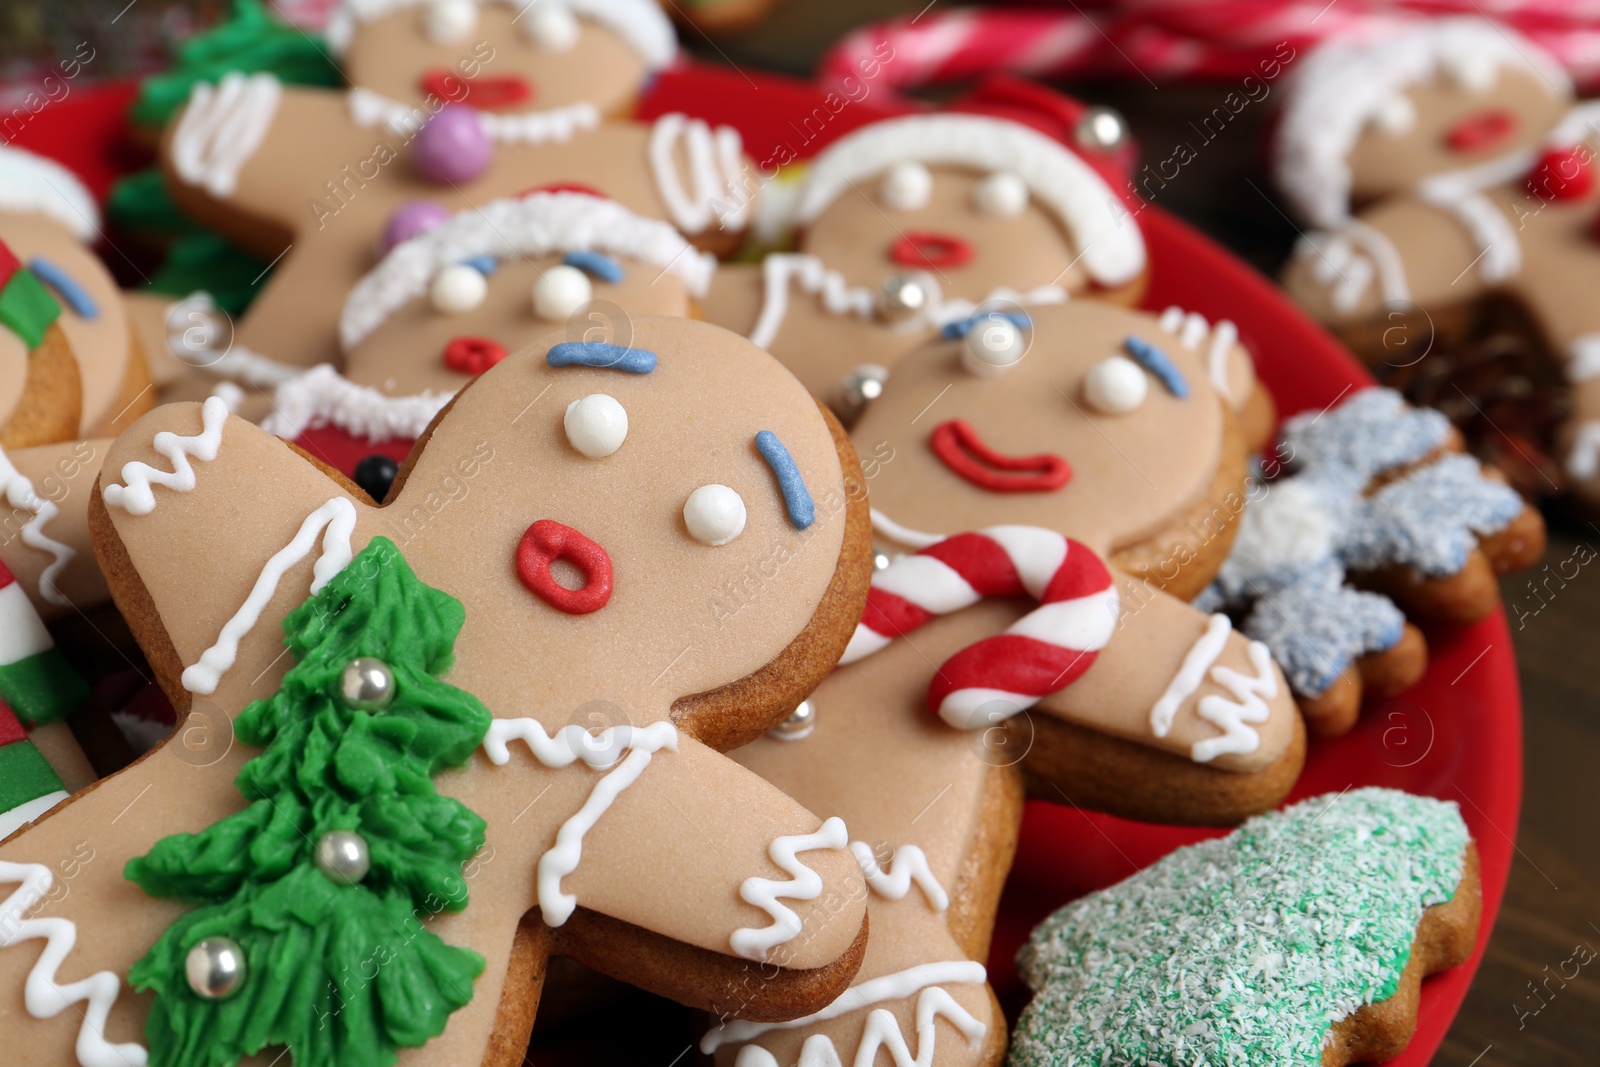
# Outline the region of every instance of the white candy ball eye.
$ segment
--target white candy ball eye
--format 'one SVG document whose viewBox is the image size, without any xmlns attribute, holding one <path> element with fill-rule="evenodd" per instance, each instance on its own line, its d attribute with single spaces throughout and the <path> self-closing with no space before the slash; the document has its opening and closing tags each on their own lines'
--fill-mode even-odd
<svg viewBox="0 0 1600 1067">
<path fill-rule="evenodd" d="M 1084 381 L 1084 399 L 1094 409 L 1105 414 L 1125 414 L 1138 408 L 1145 400 L 1148 390 L 1148 382 L 1144 371 L 1130 359 L 1119 355 L 1103 360 L 1090 369 Z"/>
<path fill-rule="evenodd" d="M 476 30 L 478 18 L 477 4 L 470 0 L 431 0 L 422 11 L 424 33 L 430 41 L 440 44 L 449 44 L 462 42 Z"/>
<path fill-rule="evenodd" d="M 1410 98 L 1402 93 L 1397 93 L 1381 105 L 1372 115 L 1371 122 L 1372 126 L 1386 135 L 1398 137 L 1410 133 L 1415 127 L 1417 118 L 1415 107 Z"/>
<path fill-rule="evenodd" d="M 487 278 L 475 268 L 460 263 L 443 268 L 435 275 L 430 291 L 430 299 L 434 310 L 444 314 L 459 314 L 474 310 L 482 304 L 487 294 Z"/>
<path fill-rule="evenodd" d="M 580 27 L 577 18 L 566 6 L 547 0 L 537 0 L 519 21 L 525 39 L 547 52 L 563 52 L 571 49 L 577 42 L 580 32 Z"/>
<path fill-rule="evenodd" d="M 1021 178 L 1012 172 L 1000 171 L 987 176 L 977 183 L 973 190 L 973 205 L 980 213 L 998 217 L 1014 217 L 1021 214 L 1028 206 L 1029 196 L 1027 187 Z"/>
<path fill-rule="evenodd" d="M 593 292 L 591 280 L 578 268 L 563 264 L 548 268 L 533 286 L 534 312 L 541 318 L 558 321 L 566 319 L 593 299 Z"/>
<path fill-rule="evenodd" d="M 564 428 L 569 441 L 577 451 L 590 458 L 603 458 L 616 452 L 625 441 L 628 430 L 627 412 L 617 400 L 607 394 L 593 394 L 569 403 L 564 418 Z"/>
<path fill-rule="evenodd" d="M 962 352 L 962 364 L 971 372 L 981 377 L 996 377 L 1010 369 L 1025 355 L 1027 347 L 1023 332 L 1009 319 L 997 315 L 980 319 L 965 336 Z"/>
<path fill-rule="evenodd" d="M 916 211 L 926 206 L 931 196 L 933 179 L 928 169 L 920 163 L 907 161 L 895 164 L 884 176 L 880 190 L 881 201 L 889 208 L 900 211 Z"/>
<path fill-rule="evenodd" d="M 1487 92 L 1496 83 L 1498 71 L 1494 58 L 1464 51 L 1443 57 L 1441 64 L 1446 77 L 1461 87 L 1475 93 Z"/>
<path fill-rule="evenodd" d="M 720 546 L 737 538 L 745 527 L 747 515 L 743 500 L 735 490 L 721 484 L 708 484 L 697 489 L 688 497 L 683 510 L 684 520 L 690 535 L 698 541 L 711 546 Z"/>
</svg>

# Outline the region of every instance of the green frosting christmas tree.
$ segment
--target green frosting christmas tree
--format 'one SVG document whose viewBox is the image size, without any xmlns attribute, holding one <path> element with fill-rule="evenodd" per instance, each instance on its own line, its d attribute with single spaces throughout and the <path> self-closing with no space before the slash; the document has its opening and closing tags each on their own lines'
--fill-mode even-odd
<svg viewBox="0 0 1600 1067">
<path fill-rule="evenodd" d="M 458 801 L 437 795 L 432 776 L 467 760 L 485 737 L 492 716 L 476 698 L 443 682 L 465 614 L 459 601 L 420 582 L 390 540 L 376 537 L 343 571 L 283 621 L 286 643 L 296 661 L 276 695 L 250 704 L 234 722 L 238 740 L 265 750 L 242 768 L 236 783 L 251 805 L 196 834 L 172 835 L 126 866 L 126 876 L 151 894 L 201 905 L 174 924 L 128 975 L 134 988 L 157 993 L 147 1025 L 151 1067 L 225 1067 L 270 1045 L 287 1045 L 297 1067 L 381 1067 L 395 1062 L 398 1048 L 419 1046 L 444 1030 L 450 1014 L 467 1004 L 486 961 L 476 953 L 446 944 L 420 921 L 438 911 L 463 909 L 469 897 L 462 866 L 483 846 L 485 822 Z"/>
</svg>

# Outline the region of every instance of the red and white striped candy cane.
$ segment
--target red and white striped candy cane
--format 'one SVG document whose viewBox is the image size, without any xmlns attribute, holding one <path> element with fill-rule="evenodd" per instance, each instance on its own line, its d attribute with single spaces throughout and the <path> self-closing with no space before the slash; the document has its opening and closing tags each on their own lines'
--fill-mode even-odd
<svg viewBox="0 0 1600 1067">
<path fill-rule="evenodd" d="M 964 729 L 982 728 L 1034 705 L 1044 697 L 1067 687 L 1087 670 L 1115 631 L 1120 600 L 1106 564 L 1091 549 L 1054 531 L 1038 527 L 1009 525 L 951 536 L 899 560 L 874 574 L 865 612 L 840 663 L 849 663 L 870 655 L 937 616 L 953 613 L 988 598 L 1030 595 L 1041 604 L 1001 633 L 967 646 L 946 660 L 929 685 L 928 707 L 951 725 Z"/>
<path fill-rule="evenodd" d="M 1238 78 L 1259 73 L 1258 64 L 1285 41 L 1299 52 L 1333 36 L 1384 28 L 1441 14 L 1492 17 L 1516 29 L 1562 61 L 1581 88 L 1600 86 L 1600 16 L 1594 3 L 1569 0 L 1504 0 L 1490 5 L 1477 0 L 1347 0 L 1331 5 L 1324 0 L 1223 0 L 1199 5 L 1191 0 L 1124 0 L 1085 11 L 1075 4 L 1064 10 L 987 8 L 935 10 L 865 26 L 842 38 L 824 58 L 817 73 L 828 83 L 859 74 L 869 60 L 879 67 L 878 84 L 904 89 L 970 79 L 1001 72 L 1033 77 Z"/>
</svg>

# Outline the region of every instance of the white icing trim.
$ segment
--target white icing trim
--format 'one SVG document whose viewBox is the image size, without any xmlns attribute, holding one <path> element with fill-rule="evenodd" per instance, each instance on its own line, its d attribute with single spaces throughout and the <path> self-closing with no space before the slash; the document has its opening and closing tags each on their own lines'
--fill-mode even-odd
<svg viewBox="0 0 1600 1067">
<path fill-rule="evenodd" d="M 541 856 L 537 869 L 537 893 L 543 921 L 554 928 L 565 924 L 577 906 L 577 896 L 561 891 L 561 879 L 576 870 L 581 859 L 583 838 L 626 788 L 636 781 L 660 749 L 677 752 L 678 732 L 671 723 L 659 722 L 639 729 L 626 724 L 607 728 L 596 734 L 577 724 L 566 725 L 551 735 L 533 718 L 495 719 L 483 743 L 485 754 L 498 767 L 510 762 L 509 741 L 522 740 L 539 762 L 550 769 L 562 768 L 580 760 L 593 769 L 616 767 L 598 781 L 579 811 L 562 823 L 552 846 Z M 618 762 L 618 753 L 626 751 L 627 755 Z"/>
<path fill-rule="evenodd" d="M 389 396 L 374 388 L 358 385 L 346 379 L 331 366 L 323 363 L 277 389 L 273 412 L 261 425 L 265 431 L 292 441 L 307 430 L 332 425 L 370 443 L 419 438 L 438 413 L 449 403 L 454 394 L 428 391 L 411 396 Z"/>
<path fill-rule="evenodd" d="M 215 344 L 223 334 L 222 324 L 230 322 L 226 313 L 219 311 L 209 291 L 197 290 L 168 306 L 166 318 L 168 353 L 187 367 L 256 388 L 275 388 L 305 373 L 305 368 L 285 363 L 262 355 L 230 341 L 228 347 L 219 351 Z"/>
<path fill-rule="evenodd" d="M 862 1036 L 852 1063 L 856 1067 L 868 1067 L 877 1062 L 879 1050 L 886 1051 L 895 1067 L 931 1067 L 937 1054 L 937 1017 L 943 1016 L 966 1038 L 970 1048 L 975 1050 L 987 1032 L 987 1025 L 974 1018 L 944 988 L 935 986 L 924 990 L 918 997 L 915 1016 L 918 1051 L 913 1055 L 895 1014 L 887 1009 L 876 1009 L 870 1013 L 862 1028 Z M 802 1047 L 798 1067 L 844 1067 L 838 1051 L 827 1034 L 814 1034 L 807 1038 Z M 738 1052 L 734 1067 L 780 1067 L 775 1057 L 761 1046 L 747 1045 Z"/>
<path fill-rule="evenodd" d="M 1088 274 L 1104 285 L 1119 285 L 1135 279 L 1146 267 L 1146 251 L 1138 226 L 1113 207 L 1121 202 L 1090 165 L 1057 142 L 1020 124 L 991 117 L 944 113 L 885 120 L 860 128 L 829 147 L 810 164 L 797 208 L 797 222 L 808 224 L 843 193 L 903 160 L 977 169 L 985 173 L 1001 170 L 1015 172 L 1028 186 L 1031 196 L 1059 219 L 1078 248 Z"/>
<path fill-rule="evenodd" d="M 282 93 L 282 85 L 272 74 L 229 72 L 216 85 L 197 83 L 174 133 L 170 148 L 172 164 L 178 176 L 189 184 L 199 186 L 215 197 L 227 197 L 236 191 L 239 173 L 259 148 L 273 122 Z"/>
<path fill-rule="evenodd" d="M 872 848 L 864 842 L 857 841 L 850 844 L 850 850 L 855 857 L 871 890 L 884 899 L 897 901 L 905 898 L 914 882 L 933 911 L 941 913 L 948 909 L 949 900 L 948 895 L 931 870 L 925 852 L 917 845 L 902 845 L 897 847 L 890 859 L 887 869 L 880 868 Z"/>
<path fill-rule="evenodd" d="M 25 545 L 49 554 L 54 558 L 41 573 L 39 581 L 39 595 L 48 602 L 60 606 L 71 606 L 71 601 L 58 588 L 61 572 L 77 558 L 77 550 L 45 534 L 45 527 L 59 515 L 59 509 L 55 503 L 39 496 L 30 479 L 18 472 L 3 449 L 0 449 L 0 497 L 12 508 L 32 512 L 34 516 L 24 524 L 19 535 Z"/>
<path fill-rule="evenodd" d="M 648 152 L 656 187 L 677 227 L 688 235 L 705 232 L 715 223 L 720 229 L 737 231 L 745 228 L 751 216 L 753 199 L 743 157 L 741 134 L 730 126 L 711 127 L 707 122 L 672 112 L 659 118 L 651 128 Z M 688 160 L 690 191 L 683 188 L 676 151 L 681 140 Z"/>
<path fill-rule="evenodd" d="M 770 1032 L 805 1028 L 884 1001 L 907 999 L 927 989 L 943 984 L 980 985 L 987 981 L 985 965 L 972 961 L 944 961 L 918 965 L 904 970 L 864 981 L 848 989 L 830 1004 L 817 1012 L 799 1019 L 774 1023 L 745 1020 L 731 1020 L 708 1032 L 701 1039 L 700 1050 L 708 1056 L 725 1045 L 746 1042 Z M 980 1037 L 987 1029 L 980 1022 L 977 1033 Z M 973 1035 L 958 1025 L 972 1041 Z M 923 1051 L 932 1049 L 929 1041 Z"/>
<path fill-rule="evenodd" d="M 1313 280 L 1331 286 L 1330 299 L 1335 310 L 1346 313 L 1354 310 L 1375 276 L 1384 302 L 1404 302 L 1409 300 L 1409 288 L 1399 251 L 1384 233 L 1358 219 L 1350 218 L 1343 221 L 1335 231 L 1306 233 L 1296 245 L 1295 256 L 1310 260 Z"/>
<path fill-rule="evenodd" d="M 675 60 L 678 49 L 676 33 L 658 4 L 651 0 L 536 0 L 543 6 L 562 5 L 578 17 L 602 24 L 635 50 L 652 71 L 667 67 Z M 351 43 L 359 23 L 384 17 L 398 11 L 420 6 L 428 0 L 345 0 L 330 15 L 324 31 L 325 39 L 336 54 L 343 54 Z M 531 6 L 532 0 L 475 0 L 480 4 L 499 2 L 522 9 Z"/>
<path fill-rule="evenodd" d="M 213 395 L 202 406 L 202 433 L 186 437 L 167 431 L 158 432 L 153 439 L 152 448 L 172 465 L 172 472 L 161 471 L 141 461 L 129 461 L 120 472 L 124 483 L 104 486 L 102 496 L 107 505 L 119 507 L 136 516 L 148 515 L 156 506 L 153 485 L 160 485 L 179 493 L 192 491 L 196 483 L 196 474 L 189 461 L 191 457 L 206 463 L 214 460 L 220 447 L 223 429 L 229 415 L 226 401 Z"/>
<path fill-rule="evenodd" d="M 1600 332 L 1578 337 L 1569 344 L 1565 374 L 1570 383 L 1600 377 Z"/>
<path fill-rule="evenodd" d="M 1188 652 L 1175 675 L 1151 709 L 1149 719 L 1151 730 L 1156 737 L 1163 738 L 1169 733 L 1176 714 L 1183 702 L 1197 690 L 1204 680 L 1205 675 L 1225 647 L 1228 635 L 1232 632 L 1231 620 L 1221 613 L 1211 616 L 1205 631 Z"/>
<path fill-rule="evenodd" d="M 481 127 L 488 138 L 497 143 L 534 145 L 568 142 L 581 132 L 598 128 L 602 117 L 596 106 L 585 101 L 557 108 L 508 113 L 476 112 Z M 382 126 L 398 137 L 411 138 L 429 118 L 431 113 L 423 106 L 408 104 L 368 89 L 355 87 L 347 91 L 346 100 L 351 120 L 357 127 L 368 128 Z"/>
<path fill-rule="evenodd" d="M 1566 463 L 1567 472 L 1574 478 L 1586 481 L 1600 476 L 1600 420 L 1589 420 L 1582 423 L 1576 428 Z"/>
<path fill-rule="evenodd" d="M 768 848 L 772 862 L 791 877 L 782 881 L 752 876 L 740 885 L 740 898 L 767 913 L 773 920 L 769 926 L 762 928 L 739 928 L 730 936 L 730 945 L 736 954 L 749 959 L 765 962 L 772 948 L 791 940 L 802 931 L 803 923 L 794 911 L 781 903 L 780 899 L 807 901 L 819 897 L 823 888 L 822 878 L 798 860 L 798 853 L 815 850 L 844 850 L 848 844 L 848 832 L 842 820 L 831 816 L 816 833 L 777 837 Z"/>
<path fill-rule="evenodd" d="M 1204 317 L 1197 313 L 1186 313 L 1174 304 L 1163 311 L 1158 321 L 1159 327 L 1165 332 L 1174 335 L 1185 349 L 1196 351 L 1209 335 L 1210 341 L 1205 358 L 1208 376 L 1215 390 L 1226 400 L 1232 400 L 1227 378 L 1227 358 L 1233 346 L 1238 343 L 1238 329 L 1231 320 L 1223 319 L 1218 321 L 1213 328 Z"/>
<path fill-rule="evenodd" d="M 1494 284 L 1515 276 L 1521 269 L 1522 253 L 1516 230 L 1497 205 L 1486 196 L 1461 182 L 1434 180 L 1422 183 L 1417 190 L 1420 199 L 1453 215 L 1460 220 L 1479 250 L 1479 269 L 1485 284 Z"/>
<path fill-rule="evenodd" d="M 53 160 L 23 149 L 0 143 L 0 211 L 41 214 L 64 227 L 85 243 L 93 241 L 99 232 L 100 216 L 97 201 L 72 171 Z"/>
<path fill-rule="evenodd" d="M 123 985 L 120 976 L 108 970 L 65 985 L 58 983 L 58 970 L 77 943 L 77 926 L 68 919 L 57 917 L 28 918 L 29 913 L 48 893 L 55 879 L 49 867 L 38 864 L 20 864 L 0 860 L 0 884 L 21 883 L 0 905 L 0 948 L 13 948 L 29 940 L 44 940 L 44 947 L 28 975 L 24 987 L 24 1006 L 35 1019 L 52 1019 L 77 1003 L 86 1005 L 74 1047 L 79 1067 L 145 1067 L 148 1058 L 147 1049 L 135 1043 L 112 1045 L 103 1036 L 109 1016 Z M 26 1044 L 23 1034 L 12 1032 L 7 1038 Z"/>
<path fill-rule="evenodd" d="M 717 266 L 713 256 L 698 251 L 666 222 L 640 217 L 616 202 L 574 192 L 557 192 L 494 200 L 480 209 L 462 211 L 446 222 L 395 246 L 351 291 L 343 307 L 339 325 L 341 344 L 348 353 L 399 308 L 426 295 L 438 270 L 475 256 L 488 255 L 499 261 L 581 250 L 596 251 L 628 259 L 678 276 L 694 296 L 704 295 Z"/>
<path fill-rule="evenodd" d="M 1202 698 L 1196 710 L 1197 716 L 1222 730 L 1222 736 L 1196 742 L 1191 748 L 1191 758 L 1197 763 L 1205 763 L 1222 754 L 1246 754 L 1256 750 L 1260 743 L 1259 733 L 1248 725 L 1266 723 L 1270 717 L 1270 710 L 1262 698 L 1272 699 L 1278 695 L 1277 674 L 1267 647 L 1259 641 L 1250 641 L 1247 652 L 1256 675 L 1252 677 L 1220 664 L 1211 670 L 1211 680 L 1226 689 L 1235 699 L 1231 700 L 1215 693 Z"/>
<path fill-rule="evenodd" d="M 1274 147 L 1275 180 L 1303 219 L 1319 227 L 1334 227 L 1348 214 L 1351 180 L 1347 157 L 1366 125 L 1397 93 L 1438 76 L 1446 64 L 1467 59 L 1528 71 L 1554 95 L 1571 96 L 1571 80 L 1555 58 L 1507 26 L 1476 18 L 1444 18 L 1406 23 L 1385 22 L 1366 33 L 1346 34 L 1325 42 L 1300 59 L 1288 78 L 1279 134 Z"/>
<path fill-rule="evenodd" d="M 69 794 L 63 790 L 57 790 L 36 798 L 0 814 L 0 841 L 4 839 L 21 827 L 33 822 L 68 798 Z"/>
<path fill-rule="evenodd" d="M 292 541 L 268 560 L 243 604 L 223 627 L 215 643 L 203 653 L 198 661 L 183 672 L 182 683 L 189 692 L 205 695 L 215 692 L 221 678 L 236 662 L 240 640 L 253 629 L 286 572 L 310 555 L 318 535 L 322 534 L 322 551 L 314 565 L 310 593 L 314 595 L 351 562 L 353 555 L 351 540 L 357 517 L 355 507 L 348 498 L 337 497 L 331 499 L 306 517 Z"/>
</svg>

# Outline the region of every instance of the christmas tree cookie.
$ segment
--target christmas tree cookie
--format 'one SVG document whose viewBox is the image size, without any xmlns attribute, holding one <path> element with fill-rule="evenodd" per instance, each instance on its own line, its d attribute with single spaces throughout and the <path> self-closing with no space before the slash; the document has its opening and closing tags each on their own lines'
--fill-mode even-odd
<svg viewBox="0 0 1600 1067">
<path fill-rule="evenodd" d="M 1421 978 L 1465 961 L 1474 943 L 1481 907 L 1475 850 L 1455 804 L 1368 787 L 1318 798 L 1251 820 L 1229 836 L 1181 849 L 1139 874 L 1063 908 L 1038 927 L 1019 955 L 1019 969 L 1035 994 L 1014 1035 L 1010 1062 L 1016 1067 L 1062 1064 L 1226 1063 L 1249 1067 L 1328 1067 L 1392 1057 L 1410 1040 Z"/>
</svg>

